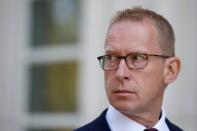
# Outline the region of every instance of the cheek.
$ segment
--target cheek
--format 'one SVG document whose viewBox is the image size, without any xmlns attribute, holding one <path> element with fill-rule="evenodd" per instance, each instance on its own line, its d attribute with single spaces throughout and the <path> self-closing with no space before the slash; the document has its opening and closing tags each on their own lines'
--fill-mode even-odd
<svg viewBox="0 0 197 131">
<path fill-rule="evenodd" d="M 139 82 L 141 89 L 142 87 L 141 92 L 144 94 L 142 94 L 143 96 L 152 95 L 161 95 L 162 91 L 163 93 L 164 87 L 164 82 L 163 71 L 161 70 L 153 70 L 149 72 L 145 72 L 139 76 L 140 78 L 138 80 L 138 84 Z"/>
<path fill-rule="evenodd" d="M 111 77 L 109 73 L 105 72 L 104 74 L 104 78 L 105 82 L 104 80 L 105 84 L 105 91 L 108 99 L 110 103 L 112 103 L 110 102 L 114 100 L 112 100 L 111 89 Z"/>
<path fill-rule="evenodd" d="M 106 72 L 104 73 L 105 85 L 106 91 L 109 90 L 110 90 L 110 85 L 112 81 L 113 77 L 114 76 L 110 73 L 112 72 Z"/>
<path fill-rule="evenodd" d="M 104 73 L 105 81 L 105 87 L 106 93 L 109 99 L 112 97 L 112 92 L 113 88 L 117 87 L 120 83 L 119 82 L 116 78 L 114 72 L 112 71 L 108 71 L 110 72 L 106 72 Z"/>
</svg>

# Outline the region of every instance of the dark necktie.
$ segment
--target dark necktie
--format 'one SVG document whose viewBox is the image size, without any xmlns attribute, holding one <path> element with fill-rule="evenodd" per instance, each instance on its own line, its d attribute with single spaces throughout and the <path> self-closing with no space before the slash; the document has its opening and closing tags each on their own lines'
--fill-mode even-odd
<svg viewBox="0 0 197 131">
<path fill-rule="evenodd" d="M 146 129 L 143 131 L 159 131 L 157 129 L 153 128 L 148 128 L 150 129 Z"/>
</svg>

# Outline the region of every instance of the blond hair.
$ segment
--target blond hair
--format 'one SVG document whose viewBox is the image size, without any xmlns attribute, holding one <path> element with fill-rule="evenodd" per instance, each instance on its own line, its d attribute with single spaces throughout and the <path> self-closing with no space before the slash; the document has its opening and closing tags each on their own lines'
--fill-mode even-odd
<svg viewBox="0 0 197 131">
<path fill-rule="evenodd" d="M 133 21 L 138 22 L 142 21 L 146 19 L 151 20 L 155 26 L 158 32 L 158 36 L 160 41 L 159 42 L 161 49 L 164 55 L 173 56 L 175 56 L 175 37 L 173 29 L 169 22 L 162 16 L 151 10 L 142 8 L 143 7 L 135 7 L 131 9 L 127 9 L 120 11 L 118 11 L 111 20 L 109 27 L 109 30 L 113 24 L 123 21 Z"/>
</svg>

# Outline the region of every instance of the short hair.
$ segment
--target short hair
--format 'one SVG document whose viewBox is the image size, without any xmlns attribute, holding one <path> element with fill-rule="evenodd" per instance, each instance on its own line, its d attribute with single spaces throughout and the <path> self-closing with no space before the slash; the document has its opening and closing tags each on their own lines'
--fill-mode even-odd
<svg viewBox="0 0 197 131">
<path fill-rule="evenodd" d="M 175 56 L 175 35 L 172 27 L 168 21 L 162 16 L 151 10 L 142 8 L 143 7 L 134 7 L 134 8 L 122 10 L 123 11 L 118 11 L 111 20 L 109 27 L 109 30 L 113 24 L 123 21 L 131 21 L 138 22 L 142 21 L 146 19 L 151 20 L 155 26 L 157 30 L 159 39 L 160 47 L 162 51 L 163 54 L 166 55 L 171 56 L 169 57 Z"/>
</svg>

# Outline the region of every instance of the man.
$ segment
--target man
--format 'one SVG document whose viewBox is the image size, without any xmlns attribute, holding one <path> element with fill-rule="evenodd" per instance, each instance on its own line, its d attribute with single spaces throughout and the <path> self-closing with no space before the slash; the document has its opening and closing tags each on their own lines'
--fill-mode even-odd
<svg viewBox="0 0 197 131">
<path fill-rule="evenodd" d="M 111 106 L 106 110 L 94 121 L 80 128 L 76 129 L 76 131 L 181 131 L 183 130 L 173 124 L 166 118 L 165 113 L 162 107 L 163 96 L 167 85 L 174 81 L 177 77 L 179 73 L 181 64 L 180 59 L 175 56 L 175 36 L 172 27 L 166 19 L 153 11 L 137 7 L 136 8 L 120 11 L 115 15 L 110 24 L 105 41 L 105 55 L 98 57 L 101 66 L 104 71 L 106 93 Z"/>
</svg>

